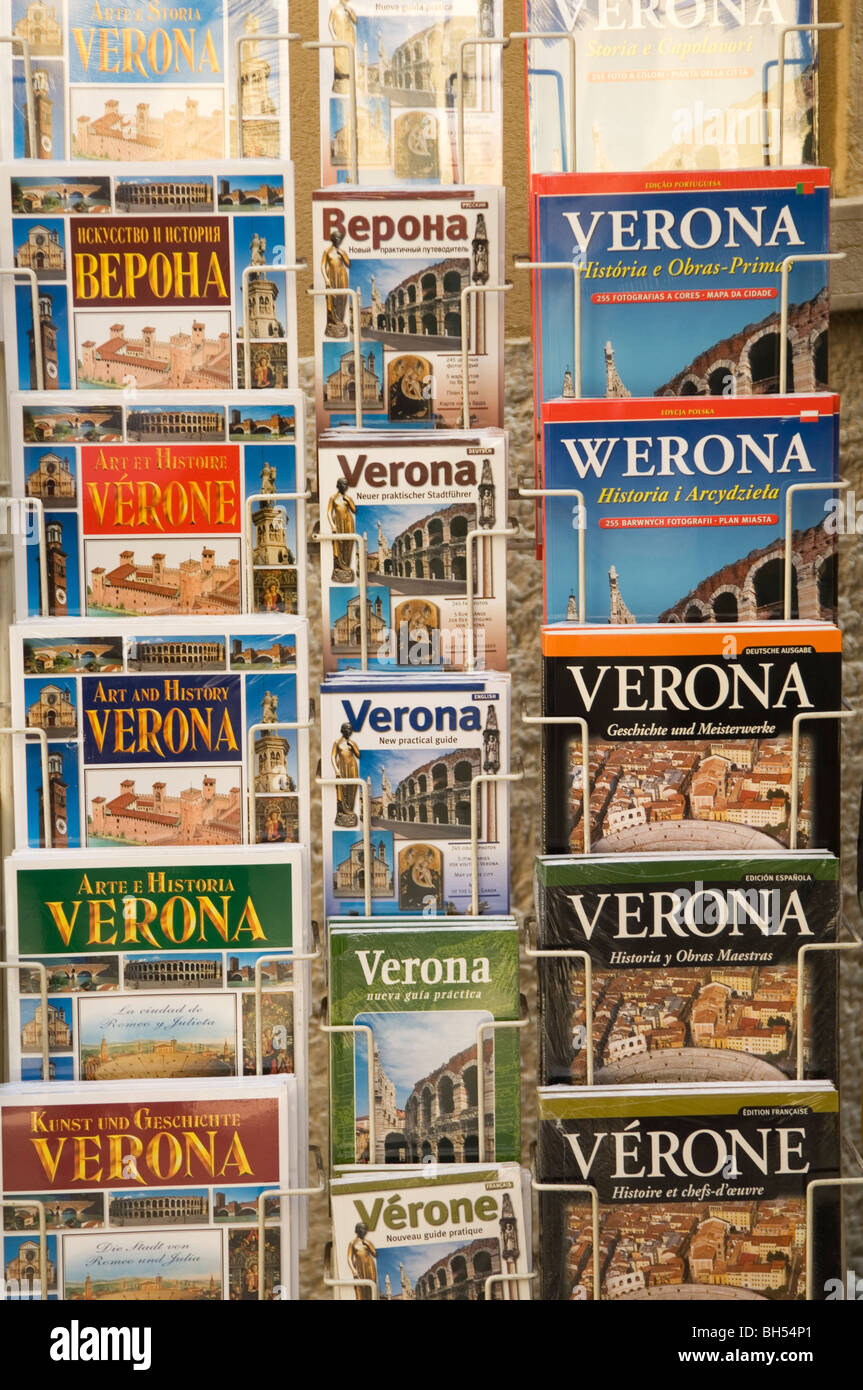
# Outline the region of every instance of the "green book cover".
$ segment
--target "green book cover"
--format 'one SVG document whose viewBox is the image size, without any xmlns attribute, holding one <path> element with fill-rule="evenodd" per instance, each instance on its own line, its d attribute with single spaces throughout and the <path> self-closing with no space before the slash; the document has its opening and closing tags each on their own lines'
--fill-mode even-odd
<svg viewBox="0 0 863 1390">
<path fill-rule="evenodd" d="M 305 1096 L 308 967 L 295 968 L 293 953 L 307 951 L 304 849 L 286 845 L 278 862 L 265 847 L 195 847 L 186 851 L 163 849 L 155 864 L 149 851 L 52 853 L 11 856 L 7 868 L 8 959 L 21 961 L 21 970 L 8 973 L 10 1075 L 23 1080 L 42 1080 L 43 1027 L 39 964 L 46 970 L 48 998 L 48 1044 L 51 1078 L 89 1083 L 255 1075 L 257 1059 L 256 1019 L 259 1011 L 262 1073 L 295 1072 Z M 260 1007 L 256 1005 L 256 969 L 261 981 Z"/>
<path fill-rule="evenodd" d="M 511 921 L 493 925 L 409 926 L 404 929 L 331 925 L 329 946 L 330 1022 L 345 1031 L 331 1034 L 331 1127 L 333 1163 L 339 1165 L 374 1163 L 509 1161 L 520 1157 L 520 1077 L 518 1028 L 491 1028 L 496 1021 L 515 1022 L 519 1016 L 517 926 Z"/>
</svg>

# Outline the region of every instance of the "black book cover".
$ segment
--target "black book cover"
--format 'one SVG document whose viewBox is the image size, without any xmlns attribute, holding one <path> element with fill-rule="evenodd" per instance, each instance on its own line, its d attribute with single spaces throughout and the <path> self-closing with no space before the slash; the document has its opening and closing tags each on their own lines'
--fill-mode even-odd
<svg viewBox="0 0 863 1390">
<path fill-rule="evenodd" d="M 540 1090 L 539 1180 L 576 1189 L 541 1192 L 540 1215 L 543 1300 L 589 1300 L 595 1297 L 594 1234 L 590 1189 L 598 1195 L 599 1277 L 602 1299 L 751 1300 L 791 1301 L 826 1298 L 833 1279 L 842 1277 L 841 1200 L 836 1186 L 813 1188 L 811 1271 L 807 1267 L 807 1184 L 838 1175 L 838 1095 L 831 1086 L 815 1084 L 768 1087 L 635 1087 L 627 1092 L 594 1088 L 558 1088 Z"/>
<path fill-rule="evenodd" d="M 836 1017 L 839 955 L 818 948 L 836 939 L 839 920 L 839 860 L 827 854 L 805 853 L 793 855 L 623 855 L 540 858 L 537 863 L 538 945 L 543 950 L 572 951 L 579 955 L 543 957 L 538 962 L 540 1013 L 540 1084 L 584 1084 L 588 1079 L 588 1055 L 591 1051 L 595 1085 L 706 1081 L 775 1083 L 799 1078 L 835 1080 L 838 1066 Z"/>
<path fill-rule="evenodd" d="M 543 738 L 544 848 L 547 853 L 739 852 L 820 849 L 839 854 L 839 720 L 822 717 L 841 708 L 841 633 L 830 624 L 765 624 L 761 626 L 708 624 L 617 629 L 549 626 L 542 629 L 544 714 L 574 721 L 545 725 Z M 583 816 L 582 729 L 582 720 L 588 732 L 589 818 Z"/>
</svg>

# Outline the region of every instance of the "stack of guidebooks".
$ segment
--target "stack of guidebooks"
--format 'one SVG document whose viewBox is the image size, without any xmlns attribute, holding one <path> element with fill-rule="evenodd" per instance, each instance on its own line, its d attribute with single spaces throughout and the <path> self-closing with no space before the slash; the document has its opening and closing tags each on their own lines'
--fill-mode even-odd
<svg viewBox="0 0 863 1390">
<path fill-rule="evenodd" d="M 306 1240 L 307 1205 L 286 1192 L 307 1185 L 311 922 L 309 722 L 303 395 L 298 389 L 293 165 L 289 162 L 287 4 L 230 6 L 218 0 L 201 11 L 148 7 L 118 30 L 117 13 L 93 8 L 82 28 L 77 6 L 7 5 L 0 68 L 8 103 L 0 184 L 0 254 L 17 271 L 0 288 L 10 402 L 11 483 L 27 536 L 16 557 L 14 618 L 8 642 L 13 700 L 14 851 L 4 861 L 7 938 L 9 1081 L 2 1094 L 2 1197 L 22 1202 L 4 1213 L 4 1270 L 23 1298 L 42 1293 L 37 1202 L 47 1215 L 48 1296 L 71 1299 L 297 1298 L 297 1253 Z M 258 1256 L 259 1197 L 267 1244 Z"/>
<path fill-rule="evenodd" d="M 527 28 L 543 32 L 527 49 L 534 312 L 539 549 L 544 561 L 542 856 L 537 863 L 542 1296 L 554 1299 L 821 1298 L 842 1251 L 838 1191 L 820 1187 L 807 1228 L 807 1184 L 838 1175 L 838 990 L 841 637 L 837 620 L 838 398 L 827 390 L 829 170 L 816 167 L 814 6 L 798 5 L 790 19 L 767 7 L 616 6 L 526 0 Z"/>
</svg>

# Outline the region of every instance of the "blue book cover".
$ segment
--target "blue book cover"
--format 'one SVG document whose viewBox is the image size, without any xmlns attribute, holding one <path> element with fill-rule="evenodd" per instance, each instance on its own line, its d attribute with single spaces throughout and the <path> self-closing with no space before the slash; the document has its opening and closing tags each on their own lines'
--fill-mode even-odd
<svg viewBox="0 0 863 1390">
<path fill-rule="evenodd" d="M 307 623 L 301 618 L 260 615 L 244 618 L 138 619 L 132 636 L 125 636 L 109 621 L 62 619 L 13 625 L 10 638 L 14 690 L 13 723 L 16 729 L 43 730 L 47 741 L 48 840 L 40 738 L 16 739 L 14 762 L 16 841 L 19 848 L 95 848 L 119 851 L 135 846 L 149 847 L 309 843 Z"/>
<path fill-rule="evenodd" d="M 559 492 L 544 499 L 545 622 L 579 621 L 618 624 L 653 622 L 759 622 L 783 617 L 787 510 L 790 504 L 791 560 L 791 619 L 836 621 L 836 493 L 829 485 L 837 479 L 839 407 L 837 395 L 825 393 L 799 396 L 721 397 L 669 403 L 655 399 L 556 402 L 546 407 L 543 429 L 544 487 Z M 584 594 L 579 593 L 579 547 L 584 551 Z"/>
<path fill-rule="evenodd" d="M 576 345 L 572 276 L 565 268 L 539 273 L 535 287 L 537 395 L 541 401 L 578 396 L 577 350 L 581 358 L 581 394 L 585 397 L 646 397 L 765 395 L 779 390 L 782 262 L 797 257 L 788 273 L 787 390 L 797 392 L 827 388 L 828 263 L 805 258 L 828 254 L 829 171 L 818 167 L 738 172 L 542 176 L 533 180 L 536 260 L 580 266 L 581 341 Z"/>
<path fill-rule="evenodd" d="M 321 689 L 323 868 L 325 915 L 357 916 L 365 912 L 366 855 L 364 820 L 368 806 L 371 871 L 369 877 L 369 916 L 409 915 L 500 914 L 509 910 L 509 784 L 493 777 L 509 772 L 510 683 L 508 674 L 496 672 L 411 675 L 348 671 L 328 676 Z M 472 906 L 472 809 L 476 817 L 477 902 Z"/>
</svg>

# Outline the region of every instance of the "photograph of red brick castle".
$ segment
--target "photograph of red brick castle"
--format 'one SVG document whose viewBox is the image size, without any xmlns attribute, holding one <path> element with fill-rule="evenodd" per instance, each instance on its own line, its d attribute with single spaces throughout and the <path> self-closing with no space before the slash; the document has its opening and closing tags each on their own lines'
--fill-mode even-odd
<svg viewBox="0 0 863 1390">
<path fill-rule="evenodd" d="M 172 540 L 159 538 L 139 542 L 134 547 L 115 540 L 88 540 L 85 545 L 88 578 L 87 611 L 94 615 L 146 614 L 153 617 L 168 614 L 233 614 L 241 612 L 240 539 L 213 539 L 201 544 L 192 539 Z"/>
</svg>

